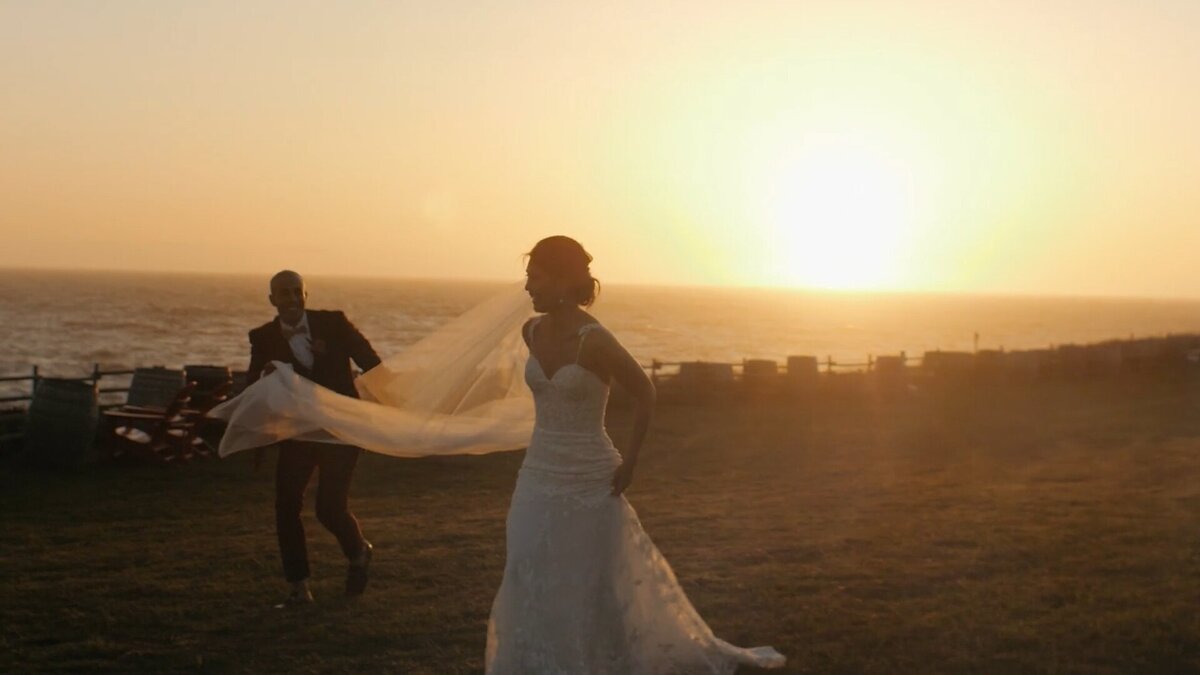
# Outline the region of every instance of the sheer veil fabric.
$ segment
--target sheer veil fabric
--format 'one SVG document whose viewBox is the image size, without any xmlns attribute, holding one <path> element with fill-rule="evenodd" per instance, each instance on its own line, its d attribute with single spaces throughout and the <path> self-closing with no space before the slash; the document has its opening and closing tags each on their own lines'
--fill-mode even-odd
<svg viewBox="0 0 1200 675">
<path fill-rule="evenodd" d="M 534 425 L 534 399 L 523 377 L 528 352 L 519 329 L 533 313 L 528 296 L 520 285 L 514 285 L 455 319 L 357 379 L 360 399 L 340 395 L 297 375 L 289 364 L 275 362 L 276 370 L 253 384 L 238 396 L 211 410 L 209 416 L 228 421 L 227 429 L 219 448 L 220 456 L 292 439 L 355 445 L 374 452 L 400 457 L 458 454 L 479 454 L 523 448 L 528 444 Z"/>
</svg>

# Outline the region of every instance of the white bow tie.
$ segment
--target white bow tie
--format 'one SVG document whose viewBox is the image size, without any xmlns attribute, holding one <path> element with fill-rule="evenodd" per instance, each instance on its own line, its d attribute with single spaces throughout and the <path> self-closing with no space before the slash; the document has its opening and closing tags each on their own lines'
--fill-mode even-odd
<svg viewBox="0 0 1200 675">
<path fill-rule="evenodd" d="M 287 325 L 281 322 L 281 330 L 285 340 L 289 340 L 296 335 L 308 335 L 309 333 L 307 326 L 303 324 L 293 327 Z"/>
</svg>

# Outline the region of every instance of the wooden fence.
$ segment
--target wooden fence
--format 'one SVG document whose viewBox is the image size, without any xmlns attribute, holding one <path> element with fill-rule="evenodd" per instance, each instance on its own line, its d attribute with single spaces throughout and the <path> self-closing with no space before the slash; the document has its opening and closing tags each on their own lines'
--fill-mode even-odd
<svg viewBox="0 0 1200 675">
<path fill-rule="evenodd" d="M 29 375 L 13 375 L 0 377 L 0 384 L 23 382 L 30 382 L 28 394 L 8 395 L 0 397 L 0 404 L 18 403 L 31 401 L 38 383 L 43 377 L 40 373 L 39 367 L 34 365 Z M 93 364 L 92 375 L 79 378 L 68 378 L 99 385 L 104 377 L 132 376 L 135 370 L 102 370 L 98 364 Z M 101 386 L 97 389 L 99 394 L 128 393 L 129 386 L 117 386 L 105 387 Z"/>
<path fill-rule="evenodd" d="M 28 393 L 16 394 L 8 394 L 0 397 L 0 405 L 8 408 L 0 411 L 0 446 L 19 441 L 24 437 L 27 410 L 19 404 L 27 405 L 33 398 L 39 382 L 43 379 L 38 366 L 34 365 L 28 375 L 18 375 L 0 376 L 0 385 L 9 385 L 24 382 L 29 382 Z M 68 378 L 97 385 L 99 395 L 128 394 L 129 385 L 102 386 L 104 377 L 113 378 L 133 375 L 134 370 L 102 370 L 99 364 L 93 364 L 92 373 L 88 376 L 77 378 Z M 119 402 L 103 403 L 99 406 L 103 409 L 118 406 Z"/>
<path fill-rule="evenodd" d="M 841 372 L 873 372 L 876 367 L 876 359 L 874 355 L 868 355 L 866 361 L 854 362 L 842 362 L 836 361 L 830 356 L 816 362 L 819 368 L 824 372 L 830 374 Z M 657 381 L 661 378 L 677 374 L 679 369 L 684 365 L 698 362 L 670 361 L 662 361 L 655 359 L 648 364 L 641 364 L 643 369 L 648 372 L 653 380 Z M 744 359 L 737 362 L 702 362 L 710 365 L 717 366 L 730 367 L 738 375 L 744 375 L 748 364 L 759 360 L 749 359 Z M 900 352 L 898 356 L 892 358 L 898 359 L 905 366 L 920 365 L 921 358 L 907 356 L 904 352 Z M 785 363 L 784 373 L 787 367 Z"/>
<path fill-rule="evenodd" d="M 982 350 L 954 352 L 931 351 L 918 358 L 903 353 L 881 356 L 868 355 L 865 361 L 836 361 L 831 357 L 793 356 L 783 365 L 771 360 L 745 359 L 739 362 L 653 361 L 642 366 L 655 382 L 684 384 L 683 370 L 692 369 L 698 383 L 741 381 L 760 384 L 775 379 L 802 379 L 822 374 L 830 376 L 840 373 L 865 372 L 892 383 L 907 377 L 906 372 L 924 377 L 952 379 L 970 374 L 986 378 L 1000 376 L 1028 379 L 1053 374 L 1070 377 L 1125 372 L 1142 373 L 1186 372 L 1200 377 L 1200 335 L 1186 334 L 1105 342 L 1088 345 L 1063 345 L 1037 350 Z M 75 379 L 97 385 L 100 396 L 128 393 L 129 384 L 103 386 L 104 378 L 132 376 L 135 370 L 102 370 L 99 364 L 94 364 L 91 375 Z M 0 376 L 0 386 L 23 382 L 30 382 L 28 393 L 0 395 L 0 405 L 29 403 L 42 377 L 36 365 L 28 375 Z M 14 407 L 0 412 L 0 443 L 20 437 L 23 432 L 13 431 L 25 414 L 23 409 Z M 102 402 L 101 409 L 121 404 Z"/>
</svg>

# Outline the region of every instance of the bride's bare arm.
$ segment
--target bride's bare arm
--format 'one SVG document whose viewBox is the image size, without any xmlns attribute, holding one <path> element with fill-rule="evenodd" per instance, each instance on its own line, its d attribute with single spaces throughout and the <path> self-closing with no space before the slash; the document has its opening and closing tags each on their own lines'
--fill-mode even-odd
<svg viewBox="0 0 1200 675">
<path fill-rule="evenodd" d="M 613 495 L 619 495 L 627 488 L 631 481 L 651 419 L 655 403 L 656 393 L 652 382 L 635 358 L 610 334 L 605 331 L 597 331 L 598 355 L 603 369 L 612 375 L 613 380 L 630 394 L 634 401 L 634 421 L 628 444 L 622 453 L 623 463 L 613 477 Z"/>
</svg>

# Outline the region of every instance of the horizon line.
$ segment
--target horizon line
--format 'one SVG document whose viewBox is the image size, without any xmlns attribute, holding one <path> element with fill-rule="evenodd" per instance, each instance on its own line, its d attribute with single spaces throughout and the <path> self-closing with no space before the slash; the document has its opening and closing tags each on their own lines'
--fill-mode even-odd
<svg viewBox="0 0 1200 675">
<path fill-rule="evenodd" d="M 845 295 L 907 295 L 1033 299 L 1120 300 L 1133 301 L 1200 302 L 1200 295 L 1181 295 L 1105 294 L 1090 292 L 1044 292 L 989 290 L 958 290 L 911 288 L 890 289 L 868 288 L 838 288 L 732 283 L 618 281 L 604 283 L 612 286 L 688 290 L 724 290 Z M 49 267 L 0 265 L 0 273 L 16 272 L 37 273 L 88 273 L 118 275 L 203 276 L 211 277 L 256 277 L 258 272 L 181 269 L 119 269 L 96 267 Z M 368 274 L 319 273 L 303 274 L 311 278 L 356 280 L 478 284 L 482 283 L 495 284 L 518 283 L 522 278 L 476 277 L 438 277 Z M 270 278 L 262 272 L 264 280 Z"/>
</svg>

